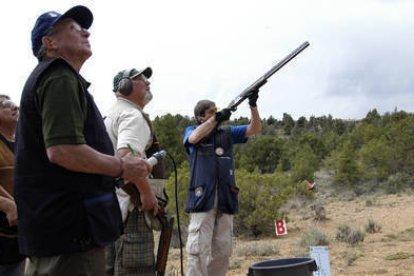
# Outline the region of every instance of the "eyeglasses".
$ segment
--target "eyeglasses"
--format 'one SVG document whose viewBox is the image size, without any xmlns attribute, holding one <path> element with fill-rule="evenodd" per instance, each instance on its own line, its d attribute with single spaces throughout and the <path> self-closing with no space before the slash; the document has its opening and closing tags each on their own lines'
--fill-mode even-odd
<svg viewBox="0 0 414 276">
<path fill-rule="evenodd" d="M 145 75 L 141 74 L 133 78 L 133 80 L 141 80 L 145 82 L 146 83 L 150 81 L 148 79 Z"/>
<path fill-rule="evenodd" d="M 145 83 L 149 82 L 148 78 L 144 75 L 142 74 L 138 76 L 140 77 L 139 78 L 145 82 L 147 82 Z"/>
<path fill-rule="evenodd" d="M 0 102 L 0 107 L 5 108 L 15 108 L 18 106 L 15 103 L 9 100 L 5 100 Z"/>
<path fill-rule="evenodd" d="M 216 108 L 218 107 L 213 107 L 211 108 L 210 108 L 203 113 L 206 115 L 210 115 L 216 113 L 218 109 Z"/>
</svg>

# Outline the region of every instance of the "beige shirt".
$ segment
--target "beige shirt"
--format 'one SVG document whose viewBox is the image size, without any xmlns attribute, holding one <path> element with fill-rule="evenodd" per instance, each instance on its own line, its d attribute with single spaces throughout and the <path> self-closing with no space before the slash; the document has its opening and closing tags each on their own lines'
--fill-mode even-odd
<svg viewBox="0 0 414 276">
<path fill-rule="evenodd" d="M 105 121 L 106 128 L 113 145 L 115 152 L 119 149 L 128 147 L 129 144 L 145 158 L 145 150 L 151 146 L 152 142 L 151 130 L 142 113 L 142 109 L 134 103 L 124 98 L 117 98 L 117 102 L 109 109 Z"/>
<path fill-rule="evenodd" d="M 116 102 L 108 111 L 104 122 L 105 122 L 106 129 L 112 142 L 115 153 L 119 149 L 128 147 L 128 143 L 133 149 L 140 153 L 142 158 L 146 158 L 145 150 L 151 146 L 152 142 L 152 136 L 150 127 L 143 115 L 142 110 L 138 105 L 124 98 L 117 98 Z M 121 210 L 123 220 L 125 221 L 128 211 L 132 211 L 135 207 L 128 194 L 121 189 L 117 189 L 116 191 Z"/>
</svg>

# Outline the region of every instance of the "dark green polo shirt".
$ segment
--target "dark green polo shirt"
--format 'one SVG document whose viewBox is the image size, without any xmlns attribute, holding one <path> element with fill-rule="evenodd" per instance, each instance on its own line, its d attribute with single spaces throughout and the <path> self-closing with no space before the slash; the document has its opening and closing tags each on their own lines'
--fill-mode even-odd
<svg viewBox="0 0 414 276">
<path fill-rule="evenodd" d="M 46 149 L 47 148 L 54 145 L 69 144 L 85 144 L 86 142 L 83 133 L 87 112 L 87 107 L 85 95 L 81 88 L 77 77 L 74 72 L 62 64 L 56 64 L 46 72 L 40 81 L 37 90 L 37 103 L 40 109 L 42 120 L 42 130 Z M 86 89 L 90 84 L 83 79 L 83 85 Z"/>
</svg>

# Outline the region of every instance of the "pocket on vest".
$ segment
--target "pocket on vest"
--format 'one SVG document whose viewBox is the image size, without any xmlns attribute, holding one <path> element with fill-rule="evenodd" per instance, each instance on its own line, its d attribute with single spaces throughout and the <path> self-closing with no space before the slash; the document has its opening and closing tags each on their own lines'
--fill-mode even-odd
<svg viewBox="0 0 414 276">
<path fill-rule="evenodd" d="M 233 214 L 237 213 L 239 208 L 238 203 L 238 196 L 239 188 L 236 186 L 234 172 L 233 159 L 226 156 L 218 158 L 218 163 L 220 167 L 219 174 L 219 204 L 220 204 L 219 208 L 225 213 L 229 214 Z"/>
<path fill-rule="evenodd" d="M 97 246 L 104 247 L 114 242 L 118 238 L 122 231 L 122 223 L 120 215 L 119 205 L 115 197 L 114 193 L 110 192 L 101 195 L 86 199 L 83 202 L 90 229 L 91 234 L 91 238 Z"/>
<path fill-rule="evenodd" d="M 238 199 L 238 195 L 239 189 L 237 186 L 233 185 L 226 185 L 222 194 L 223 198 L 224 198 L 223 203 L 223 212 L 229 214 L 234 214 L 238 212 L 239 208 Z"/>
<path fill-rule="evenodd" d="M 190 210 L 196 212 L 200 211 L 204 211 L 205 206 L 208 199 L 207 191 L 206 189 L 206 185 L 202 184 L 204 185 L 193 186 L 195 187 L 190 187 L 188 197 L 189 197 L 188 208 Z"/>
</svg>

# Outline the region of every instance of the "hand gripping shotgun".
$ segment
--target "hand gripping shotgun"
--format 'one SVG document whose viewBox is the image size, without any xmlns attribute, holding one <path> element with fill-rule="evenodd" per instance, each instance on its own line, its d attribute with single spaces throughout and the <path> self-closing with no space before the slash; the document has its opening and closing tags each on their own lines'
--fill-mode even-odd
<svg viewBox="0 0 414 276">
<path fill-rule="evenodd" d="M 287 56 L 273 67 L 261 77 L 243 91 L 234 99 L 230 103 L 230 104 L 226 107 L 232 111 L 236 110 L 238 105 L 251 95 L 250 94 L 258 90 L 262 86 L 266 83 L 269 78 L 280 69 L 295 57 L 307 47 L 310 45 L 309 42 L 306 41 L 293 51 Z"/>
<path fill-rule="evenodd" d="M 168 201 L 168 197 L 164 190 L 164 195 L 166 198 L 165 203 L 158 197 L 161 209 L 157 216 L 158 219 L 161 225 L 161 230 L 158 247 L 155 266 L 156 276 L 163 276 L 165 275 L 170 245 L 172 237 L 174 218 L 167 215 L 166 210 L 166 206 Z M 163 150 L 155 153 L 147 160 L 152 166 L 156 165 L 159 161 L 165 157 L 167 153 Z"/>
<path fill-rule="evenodd" d="M 162 196 L 156 194 L 160 208 L 160 212 L 157 214 L 156 218 L 159 222 L 161 230 L 156 259 L 155 272 L 156 270 L 156 276 L 161 276 L 165 275 L 170 245 L 172 237 L 174 218 L 169 216 L 166 212 L 166 206 L 168 203 L 168 197 L 163 188 L 164 195 Z M 140 204 L 140 196 L 138 190 L 133 183 L 122 184 L 124 183 L 118 183 L 119 186 L 131 197 L 131 201 L 138 207 Z M 157 165 L 167 154 L 165 150 L 160 150 L 160 151 L 153 153 L 151 157 L 147 159 L 147 162 L 153 166 Z M 144 211 L 144 217 L 147 224 L 155 227 L 156 228 L 153 223 L 154 222 L 151 218 L 150 212 Z M 137 155 L 134 149 L 129 145 L 128 146 L 133 155 Z M 121 178 L 118 182 L 123 182 Z"/>
<path fill-rule="evenodd" d="M 165 209 L 168 201 L 168 197 L 164 190 L 164 195 L 167 199 L 163 201 L 159 196 L 158 198 L 161 209 L 157 217 L 161 225 L 161 230 L 158 247 L 155 268 L 156 276 L 161 276 L 165 275 L 170 245 L 172 237 L 174 218 L 167 215 Z M 165 157 L 167 153 L 163 149 L 153 154 L 147 161 L 153 166 L 154 166 L 161 160 Z"/>
</svg>

